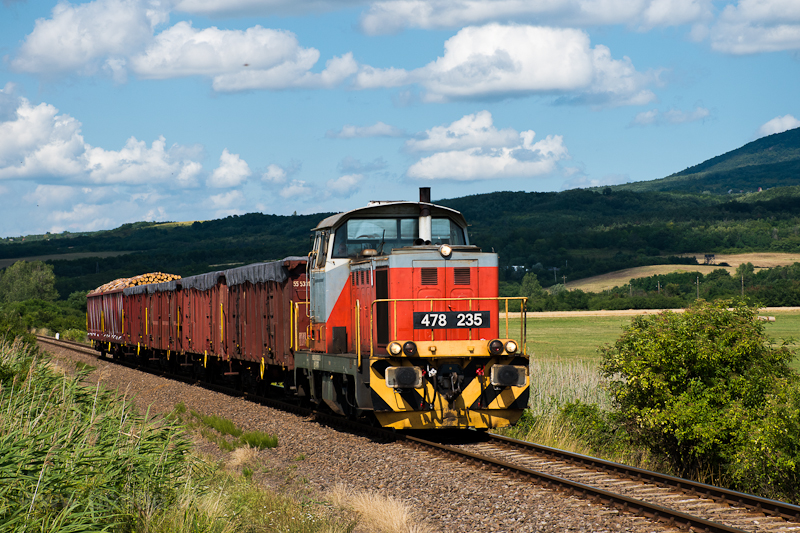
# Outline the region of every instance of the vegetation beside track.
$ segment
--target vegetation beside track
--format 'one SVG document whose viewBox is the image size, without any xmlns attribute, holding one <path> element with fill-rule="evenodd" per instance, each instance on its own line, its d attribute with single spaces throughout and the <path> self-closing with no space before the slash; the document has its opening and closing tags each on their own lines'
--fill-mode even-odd
<svg viewBox="0 0 800 533">
<path fill-rule="evenodd" d="M 138 414 L 131 401 L 97 387 L 82 385 L 82 371 L 73 377 L 62 371 L 32 344 L 19 337 L 14 342 L 0 341 L 0 441 L 0 531 L 47 532 L 117 531 L 151 533 L 187 531 L 220 533 L 246 531 L 328 532 L 351 531 L 356 521 L 262 489 L 244 476 L 194 454 L 190 433 L 173 419 Z"/>
<path fill-rule="evenodd" d="M 562 363 L 533 358 L 531 371 L 532 391 L 543 390 L 546 394 L 532 394 L 532 406 L 518 426 L 505 432 L 511 436 L 639 466 L 673 473 L 759 495 L 796 503 L 800 502 L 800 376 L 788 365 L 795 355 L 789 348 L 766 335 L 771 323 L 758 320 L 756 309 L 729 301 L 699 302 L 680 314 L 670 312 L 634 317 L 616 342 L 601 349 L 599 374 L 596 362 L 572 361 L 566 370 Z"/>
</svg>

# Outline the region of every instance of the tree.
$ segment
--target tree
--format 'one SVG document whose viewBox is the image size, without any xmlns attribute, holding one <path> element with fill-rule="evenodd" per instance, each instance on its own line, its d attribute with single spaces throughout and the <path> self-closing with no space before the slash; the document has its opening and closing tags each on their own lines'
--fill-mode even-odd
<svg viewBox="0 0 800 533">
<path fill-rule="evenodd" d="M 548 294 L 542 287 L 535 273 L 531 272 L 527 272 L 521 281 L 519 295 L 528 298 L 527 309 L 533 311 L 540 311 L 544 310 L 546 299 L 547 301 Z"/>
<path fill-rule="evenodd" d="M 797 387 L 797 375 L 787 366 L 794 354 L 784 346 L 774 347 L 766 336 L 763 322 L 757 319 L 757 309 L 725 300 L 710 303 L 699 299 L 683 313 L 666 312 L 656 315 L 635 317 L 615 344 L 602 349 L 601 371 L 610 381 L 610 390 L 617 414 L 634 440 L 658 455 L 663 455 L 676 471 L 684 475 L 704 470 L 719 473 L 734 479 L 755 479 L 754 469 L 773 479 L 781 476 L 796 482 L 795 460 L 800 460 L 800 437 L 795 432 L 788 443 L 773 440 L 759 451 L 751 443 L 751 435 L 758 433 L 778 434 L 798 428 L 798 416 L 785 416 L 796 405 L 797 395 L 784 393 Z M 776 403 L 781 392 L 786 401 Z M 766 413 L 775 413 L 775 417 L 763 418 Z M 751 457 L 747 453 L 757 453 L 759 458 Z"/>
<path fill-rule="evenodd" d="M 23 301 L 30 299 L 39 299 L 47 301 L 54 301 L 58 299 L 58 293 L 55 288 L 55 277 L 52 266 L 39 261 L 18 261 L 5 269 L 0 278 L 0 303 Z"/>
</svg>

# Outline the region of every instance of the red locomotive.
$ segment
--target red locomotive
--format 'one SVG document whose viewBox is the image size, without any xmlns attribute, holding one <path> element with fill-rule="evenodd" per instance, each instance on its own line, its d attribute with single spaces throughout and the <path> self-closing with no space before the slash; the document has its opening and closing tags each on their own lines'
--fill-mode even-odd
<svg viewBox="0 0 800 533">
<path fill-rule="evenodd" d="M 288 392 L 327 406 L 339 414 L 352 417 L 373 415 L 381 425 L 401 429 L 502 427 L 518 420 L 527 404 L 529 378 L 523 317 L 516 340 L 509 336 L 509 311 L 525 311 L 525 298 L 498 298 L 498 257 L 469 244 L 466 222 L 460 212 L 430 203 L 430 188 L 421 188 L 420 202 L 372 202 L 368 206 L 325 218 L 314 230 L 314 246 L 308 257 L 290 257 L 280 261 L 256 264 L 165 282 L 89 294 L 88 299 L 88 330 L 97 350 L 125 358 L 137 358 L 210 379 L 227 378 L 247 390 L 256 390 L 270 383 L 283 383 Z"/>
</svg>

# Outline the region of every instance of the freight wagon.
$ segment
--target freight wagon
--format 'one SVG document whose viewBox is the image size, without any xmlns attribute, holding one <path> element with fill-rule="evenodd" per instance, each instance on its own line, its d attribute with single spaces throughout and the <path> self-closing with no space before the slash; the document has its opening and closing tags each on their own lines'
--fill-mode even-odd
<svg viewBox="0 0 800 533">
<path fill-rule="evenodd" d="M 404 429 L 501 427 L 515 422 L 528 404 L 529 382 L 524 318 L 511 336 L 510 311 L 525 314 L 525 298 L 498 297 L 498 255 L 484 252 L 469 242 L 466 222 L 460 212 L 430 203 L 429 188 L 421 188 L 420 202 L 371 202 L 368 206 L 325 218 L 313 230 L 314 245 L 308 257 L 293 257 L 164 282 L 91 293 L 88 297 L 87 325 L 90 337 L 99 353 L 159 366 L 210 380 L 222 380 L 248 391 L 264 392 L 270 384 L 281 383 L 286 391 L 347 417 L 371 417 L 383 426 Z"/>
</svg>

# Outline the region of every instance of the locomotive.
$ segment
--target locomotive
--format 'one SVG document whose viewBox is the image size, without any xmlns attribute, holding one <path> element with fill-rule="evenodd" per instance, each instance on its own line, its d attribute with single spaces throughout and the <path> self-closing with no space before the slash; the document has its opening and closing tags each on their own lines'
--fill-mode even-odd
<svg viewBox="0 0 800 533">
<path fill-rule="evenodd" d="M 278 382 L 290 393 L 348 417 L 371 417 L 380 425 L 397 429 L 471 428 L 482 429 L 507 426 L 517 421 L 529 401 L 524 297 L 498 297 L 498 257 L 470 244 L 465 218 L 458 211 L 430 203 L 430 188 L 420 188 L 420 202 L 382 201 L 323 219 L 313 230 L 313 247 L 308 256 L 255 264 L 164 282 L 91 293 L 87 296 L 87 330 L 99 355 L 135 360 L 210 380 L 223 380 L 247 391 L 265 391 Z M 510 313 L 519 311 L 521 318 L 516 338 L 510 337 Z"/>
</svg>

